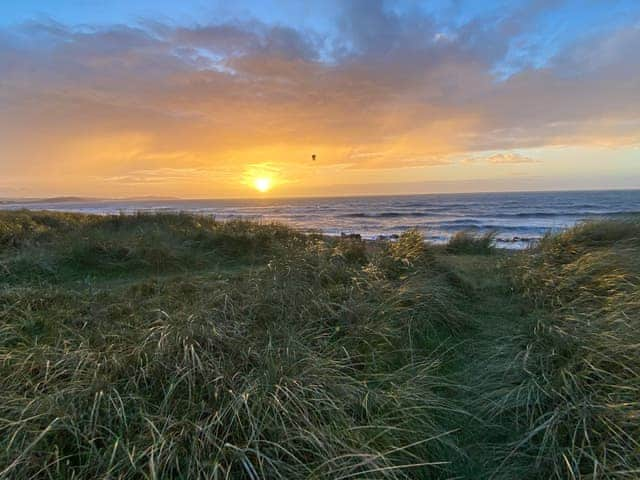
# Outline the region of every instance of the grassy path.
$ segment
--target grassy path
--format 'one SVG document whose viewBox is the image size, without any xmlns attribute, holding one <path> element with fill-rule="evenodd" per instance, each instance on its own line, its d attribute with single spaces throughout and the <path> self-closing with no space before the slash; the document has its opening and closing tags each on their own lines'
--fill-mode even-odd
<svg viewBox="0 0 640 480">
<path fill-rule="evenodd" d="M 454 463 L 455 478 L 461 479 L 519 478 L 515 472 L 510 473 L 499 467 L 501 463 L 510 453 L 519 429 L 509 421 L 496 418 L 492 413 L 492 403 L 501 400 L 501 391 L 507 391 L 509 380 L 504 371 L 506 362 L 512 361 L 514 342 L 527 319 L 527 313 L 522 299 L 512 291 L 503 267 L 504 258 L 474 256 L 447 257 L 444 261 L 449 262 L 451 268 L 468 285 L 471 295 L 458 306 L 469 317 L 474 327 L 464 333 L 461 341 L 450 349 L 449 374 L 453 383 L 460 386 L 448 394 L 470 415 L 466 417 L 461 415 L 452 418 L 451 428 L 457 430 L 457 441 L 462 449 L 463 458 Z"/>
</svg>

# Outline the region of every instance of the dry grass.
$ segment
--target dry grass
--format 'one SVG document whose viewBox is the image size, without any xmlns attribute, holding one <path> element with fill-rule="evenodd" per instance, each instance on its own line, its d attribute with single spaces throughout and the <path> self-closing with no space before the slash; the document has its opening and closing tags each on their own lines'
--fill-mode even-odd
<svg viewBox="0 0 640 480">
<path fill-rule="evenodd" d="M 538 311 L 517 357 L 517 364 L 522 370 L 522 379 L 505 398 L 517 398 L 522 412 L 526 412 L 529 424 L 526 435 L 518 446 L 519 452 L 530 456 L 538 473 L 531 471 L 524 478 L 539 478 L 540 472 L 547 478 L 631 479 L 640 477 L 640 286 L 640 223 L 635 220 L 586 223 L 559 235 L 546 237 L 535 250 L 519 255 L 514 277 L 518 287 Z M 513 401 L 503 403 L 513 409 Z"/>
<path fill-rule="evenodd" d="M 392 268 L 355 241 L 331 241 L 300 235 L 281 226 L 238 222 L 226 223 L 190 216 L 88 217 L 23 213 L 2 215 L 5 280 L 0 287 L 0 478 L 218 478 L 222 479 L 371 478 L 433 478 L 446 472 L 455 450 L 441 419 L 454 409 L 436 392 L 440 384 L 436 331 L 459 328 L 464 319 L 446 300 L 456 293 L 438 272 L 429 270 L 417 245 L 425 242 L 412 234 L 394 245 Z M 403 278 L 397 276 L 396 264 L 402 264 Z"/>
<path fill-rule="evenodd" d="M 303 235 L 280 225 L 216 221 L 211 218 L 185 215 L 90 216 L 26 212 L 0 213 L 0 479 L 27 478 L 399 479 L 472 478 L 479 466 L 485 478 L 632 479 L 640 477 L 640 223 L 636 221 L 588 223 L 542 241 L 535 249 L 515 255 L 493 253 L 493 237 L 475 238 L 462 233 L 443 249 L 426 244 L 421 234 L 410 230 L 396 242 L 368 244 L 354 238 L 332 239 Z"/>
<path fill-rule="evenodd" d="M 446 251 L 453 254 L 464 254 L 487 255 L 493 253 L 495 249 L 495 242 L 496 232 L 490 232 L 483 234 L 478 234 L 467 231 L 460 231 L 453 235 L 453 236 L 446 245 Z"/>
</svg>

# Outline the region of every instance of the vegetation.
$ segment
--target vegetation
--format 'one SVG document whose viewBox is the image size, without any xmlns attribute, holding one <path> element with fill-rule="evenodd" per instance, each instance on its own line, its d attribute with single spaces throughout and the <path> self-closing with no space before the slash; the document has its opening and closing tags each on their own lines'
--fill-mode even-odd
<svg viewBox="0 0 640 480">
<path fill-rule="evenodd" d="M 545 478 L 640 478 L 640 294 L 640 222 L 636 220 L 586 223 L 559 235 L 546 237 L 534 251 L 520 255 L 515 264 L 514 283 L 537 311 L 525 332 L 525 341 L 515 357 L 522 376 L 508 395 L 521 403 L 513 413 L 527 418 L 525 434 L 518 446 L 520 453 L 534 457 L 537 473 L 530 472 L 529 478 L 538 478 L 543 471 Z M 505 408 L 514 409 L 514 405 L 506 404 Z"/>
<path fill-rule="evenodd" d="M 493 248 L 493 237 L 458 236 L 444 247 L 428 245 L 417 231 L 409 231 L 393 242 L 364 242 L 356 238 L 331 238 L 300 234 L 282 225 L 218 221 L 194 215 L 89 216 L 22 211 L 0 213 L 0 478 L 197 478 L 242 479 L 638 478 L 639 472 L 640 360 L 638 354 L 640 223 L 633 221 L 591 223 L 543 240 L 537 248 L 515 255 Z"/>
<path fill-rule="evenodd" d="M 446 247 L 447 252 L 454 254 L 469 254 L 484 255 L 491 254 L 495 249 L 495 242 L 496 232 L 491 231 L 483 234 L 478 234 L 467 231 L 459 231 L 450 239 Z"/>
<path fill-rule="evenodd" d="M 384 264 L 382 254 L 370 257 L 363 243 L 354 239 L 332 241 L 300 235 L 282 226 L 241 222 L 219 223 L 207 218 L 184 215 L 88 216 L 23 212 L 2 215 L 2 280 L 0 304 L 0 477 L 102 478 L 428 478 L 443 470 L 455 451 L 441 420 L 450 408 L 436 390 L 443 381 L 438 375 L 437 333 L 463 324 L 463 315 L 447 305 L 447 299 L 455 293 L 442 274 L 421 261 L 425 242 L 414 236 L 393 246 L 393 264 Z M 405 270 L 401 280 L 396 273 L 396 262 Z"/>
</svg>

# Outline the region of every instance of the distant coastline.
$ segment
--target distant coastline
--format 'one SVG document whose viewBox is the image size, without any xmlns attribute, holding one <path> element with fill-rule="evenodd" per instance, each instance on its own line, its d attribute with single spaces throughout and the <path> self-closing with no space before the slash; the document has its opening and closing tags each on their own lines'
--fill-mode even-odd
<svg viewBox="0 0 640 480">
<path fill-rule="evenodd" d="M 280 196 L 276 195 L 264 196 L 256 196 L 206 197 L 202 196 L 192 197 L 153 195 L 110 197 L 89 197 L 80 195 L 9 197 L 0 197 L 0 204 L 25 203 L 56 203 L 90 201 L 102 202 L 137 201 L 192 201 L 196 202 L 207 201 L 261 201 L 270 200 L 274 201 L 291 200 L 310 200 L 317 199 L 321 200 L 338 199 L 413 197 L 483 195 L 518 194 L 586 193 L 615 192 L 640 192 L 640 186 L 634 187 L 579 189 L 554 189 L 542 190 L 538 189 L 528 190 L 506 190 L 502 191 L 484 190 L 469 192 L 437 192 L 389 194 L 317 195 L 300 195 Z"/>
</svg>

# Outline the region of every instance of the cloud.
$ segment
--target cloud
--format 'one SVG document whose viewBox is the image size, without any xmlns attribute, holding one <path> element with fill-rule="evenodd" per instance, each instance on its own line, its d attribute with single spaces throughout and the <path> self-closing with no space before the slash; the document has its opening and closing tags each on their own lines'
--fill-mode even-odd
<svg viewBox="0 0 640 480">
<path fill-rule="evenodd" d="M 537 163 L 540 161 L 529 157 L 525 156 L 518 153 L 501 153 L 492 155 L 486 158 L 486 162 L 493 164 L 520 164 L 533 163 Z"/>
<path fill-rule="evenodd" d="M 504 152 L 481 156 L 467 157 L 462 159 L 460 163 L 469 164 L 485 163 L 497 165 L 524 164 L 531 164 L 540 163 L 540 160 L 520 154 L 516 152 Z"/>
<path fill-rule="evenodd" d="M 37 175 L 50 169 L 77 178 L 143 179 L 159 177 L 148 172 L 174 172 L 192 172 L 218 170 L 231 178 L 241 178 L 248 165 L 269 162 L 280 164 L 281 175 L 313 175 L 306 164 L 311 153 L 317 153 L 323 167 L 334 164 L 357 172 L 447 165 L 453 155 L 477 156 L 476 152 L 564 145 L 626 145 L 640 142 L 640 62 L 634 62 L 632 53 L 640 50 L 640 30 L 633 24 L 585 36 L 560 51 L 541 69 L 526 65 L 505 80 L 494 77 L 495 65 L 507 56 L 512 41 L 558 3 L 550 1 L 526 2 L 526 8 L 475 18 L 455 27 L 440 24 L 439 20 L 415 8 L 402 12 L 388 10 L 383 1 L 351 1 L 343 5 L 333 36 L 254 20 L 185 26 L 148 22 L 136 25 L 72 26 L 51 22 L 34 22 L 0 31 L 0 156 L 4 176 Z M 530 163 L 536 161 L 514 153 L 501 153 L 485 159 L 492 164 Z"/>
<path fill-rule="evenodd" d="M 201 183 L 211 182 L 213 179 L 218 180 L 230 176 L 228 172 L 217 169 L 179 168 L 159 168 L 157 169 L 146 169 L 129 171 L 121 175 L 100 178 L 100 180 L 107 182 L 112 182 L 120 184 L 135 185 L 164 184 L 172 184 L 176 182 Z"/>
</svg>

